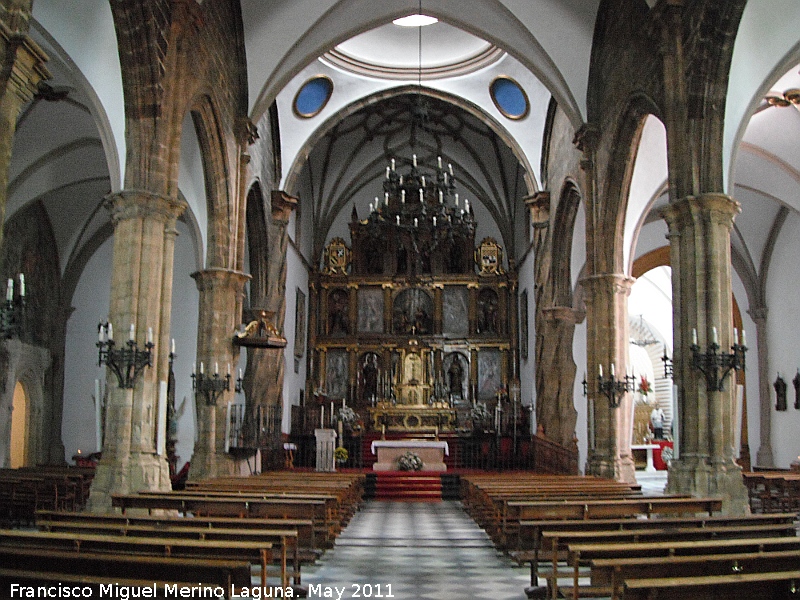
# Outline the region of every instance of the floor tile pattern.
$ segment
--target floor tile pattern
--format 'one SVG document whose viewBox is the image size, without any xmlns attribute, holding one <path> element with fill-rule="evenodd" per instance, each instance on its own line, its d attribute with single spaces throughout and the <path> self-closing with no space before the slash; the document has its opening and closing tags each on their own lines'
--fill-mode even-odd
<svg viewBox="0 0 800 600">
<path fill-rule="evenodd" d="M 524 588 L 529 584 L 529 569 L 518 566 L 494 548 L 489 538 L 464 511 L 459 501 L 448 501 L 435 503 L 368 501 L 355 516 L 337 541 L 334 549 L 330 550 L 314 565 L 304 567 L 303 584 L 311 590 L 309 598 L 326 597 L 317 593 L 327 586 L 344 588 L 343 598 L 376 598 L 380 597 L 401 600 L 525 600 Z"/>
</svg>

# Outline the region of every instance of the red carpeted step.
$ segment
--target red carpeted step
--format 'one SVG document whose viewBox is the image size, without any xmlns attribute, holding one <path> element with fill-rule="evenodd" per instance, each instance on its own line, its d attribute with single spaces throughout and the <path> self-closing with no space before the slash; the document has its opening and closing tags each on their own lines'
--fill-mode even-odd
<svg viewBox="0 0 800 600">
<path fill-rule="evenodd" d="M 408 472 L 377 472 L 375 500 L 384 500 L 441 501 L 441 477 L 439 473 Z"/>
</svg>

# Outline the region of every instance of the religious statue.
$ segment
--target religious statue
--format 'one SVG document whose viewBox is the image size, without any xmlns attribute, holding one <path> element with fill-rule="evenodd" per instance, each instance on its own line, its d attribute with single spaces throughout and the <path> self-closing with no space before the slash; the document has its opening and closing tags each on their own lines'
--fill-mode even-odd
<svg viewBox="0 0 800 600">
<path fill-rule="evenodd" d="M 479 302 L 478 329 L 479 333 L 485 333 L 494 334 L 498 333 L 497 315 L 498 311 L 498 304 L 497 295 L 492 290 L 486 289 L 480 293 L 478 304 Z"/>
<path fill-rule="evenodd" d="M 362 372 L 363 386 L 362 399 L 368 402 L 372 397 L 377 397 L 378 391 L 378 377 L 377 358 L 374 353 L 370 353 L 366 357 Z"/>
<path fill-rule="evenodd" d="M 451 395 L 456 398 L 463 398 L 463 376 L 464 372 L 460 358 L 455 354 L 448 370 L 449 391 Z"/>
</svg>

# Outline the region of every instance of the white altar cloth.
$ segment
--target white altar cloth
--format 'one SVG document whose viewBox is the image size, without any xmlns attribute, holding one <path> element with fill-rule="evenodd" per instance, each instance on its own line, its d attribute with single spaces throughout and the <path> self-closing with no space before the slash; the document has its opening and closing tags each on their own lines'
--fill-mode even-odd
<svg viewBox="0 0 800 600">
<path fill-rule="evenodd" d="M 412 451 L 419 456 L 423 463 L 423 470 L 446 472 L 447 468 L 443 461 L 444 455 L 449 455 L 449 448 L 446 441 L 410 440 L 377 440 L 372 442 L 371 449 L 373 454 L 377 454 L 377 461 L 373 466 L 373 471 L 398 471 L 397 459 L 408 451 Z"/>
</svg>

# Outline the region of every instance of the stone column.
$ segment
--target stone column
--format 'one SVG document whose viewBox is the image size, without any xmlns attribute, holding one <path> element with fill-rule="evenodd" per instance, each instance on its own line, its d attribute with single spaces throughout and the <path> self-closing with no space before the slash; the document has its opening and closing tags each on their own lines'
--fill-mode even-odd
<svg viewBox="0 0 800 600">
<path fill-rule="evenodd" d="M 628 362 L 629 333 L 628 328 L 627 301 L 633 280 L 621 274 L 600 274 L 584 278 L 581 282 L 586 291 L 587 323 L 587 372 L 588 394 L 594 405 L 594 420 L 593 427 L 595 446 L 588 451 L 586 473 L 635 483 L 635 469 L 631 452 L 632 394 L 624 393 L 618 408 L 612 408 L 607 397 L 598 390 L 599 366 L 606 377 L 611 377 L 611 364 L 615 366 L 616 379 L 620 380 L 624 377 Z"/>
<path fill-rule="evenodd" d="M 771 445 L 771 420 L 772 408 L 771 385 L 769 379 L 769 345 L 767 341 L 767 307 L 762 307 L 752 308 L 748 311 L 756 325 L 756 346 L 758 361 L 760 434 L 760 446 L 757 452 L 756 462 L 759 467 L 774 467 L 774 457 Z"/>
<path fill-rule="evenodd" d="M 192 274 L 199 291 L 199 313 L 197 351 L 197 364 L 203 363 L 206 377 L 213 376 L 215 371 L 219 370 L 220 377 L 224 377 L 238 362 L 239 351 L 233 347 L 232 338 L 237 327 L 239 311 L 235 309 L 243 292 L 243 287 L 249 276 L 241 272 L 225 269 L 210 269 Z M 234 474 L 235 463 L 232 457 L 225 452 L 225 440 L 227 404 L 233 401 L 235 392 L 232 374 L 230 390 L 222 393 L 216 403 L 209 403 L 210 398 L 201 393 L 195 392 L 195 403 L 197 415 L 197 440 L 191 461 L 190 478 L 194 480 Z"/>
<path fill-rule="evenodd" d="M 134 337 L 141 349 L 146 341 L 148 329 L 152 328 L 155 342 L 150 367 L 146 368 L 133 389 L 119 389 L 116 377 L 109 372 L 107 384 L 109 390 L 106 420 L 106 435 L 102 459 L 96 468 L 87 509 L 96 512 L 111 511 L 111 494 L 135 492 L 143 489 L 160 491 L 172 489 L 166 457 L 155 455 L 159 381 L 167 381 L 169 345 L 166 341 L 169 334 L 175 228 L 176 220 L 186 207 L 185 202 L 142 191 L 124 191 L 110 196 L 105 200 L 115 226 L 109 321 L 115 328 L 115 338 L 119 347 L 127 338 L 130 324 L 134 325 Z"/>
<path fill-rule="evenodd" d="M 0 20 L 0 51 L 2 55 L 3 65 L 0 71 L 0 223 L 4 223 L 9 179 L 9 168 L 17 123 L 22 108 L 33 99 L 39 83 L 52 77 L 45 66 L 48 58 L 41 48 L 24 32 L 17 29 L 23 27 L 27 30 L 27 12 L 21 12 L 15 15 L 4 15 L 0 8 L 0 17 L 10 18 L 11 22 Z M 0 227 L 0 243 L 2 243 L 2 227 Z"/>
<path fill-rule="evenodd" d="M 712 341 L 715 328 L 722 352 L 728 352 L 733 342 L 730 237 L 734 218 L 741 206 L 728 196 L 721 194 L 705 194 L 697 197 L 689 196 L 669 204 L 661 213 L 668 224 L 673 274 L 673 358 L 674 382 L 678 389 L 678 416 L 681 435 L 679 458 L 672 462 L 666 490 L 670 493 L 686 493 L 699 496 L 718 495 L 723 496 L 723 511 L 727 514 L 743 514 L 748 512 L 748 499 L 740 468 L 734 460 L 732 415 L 735 409 L 735 376 L 732 372 L 724 383 L 724 391 L 709 391 L 704 374 L 692 366 L 692 333 L 696 328 L 698 344 L 703 352 Z"/>
</svg>

